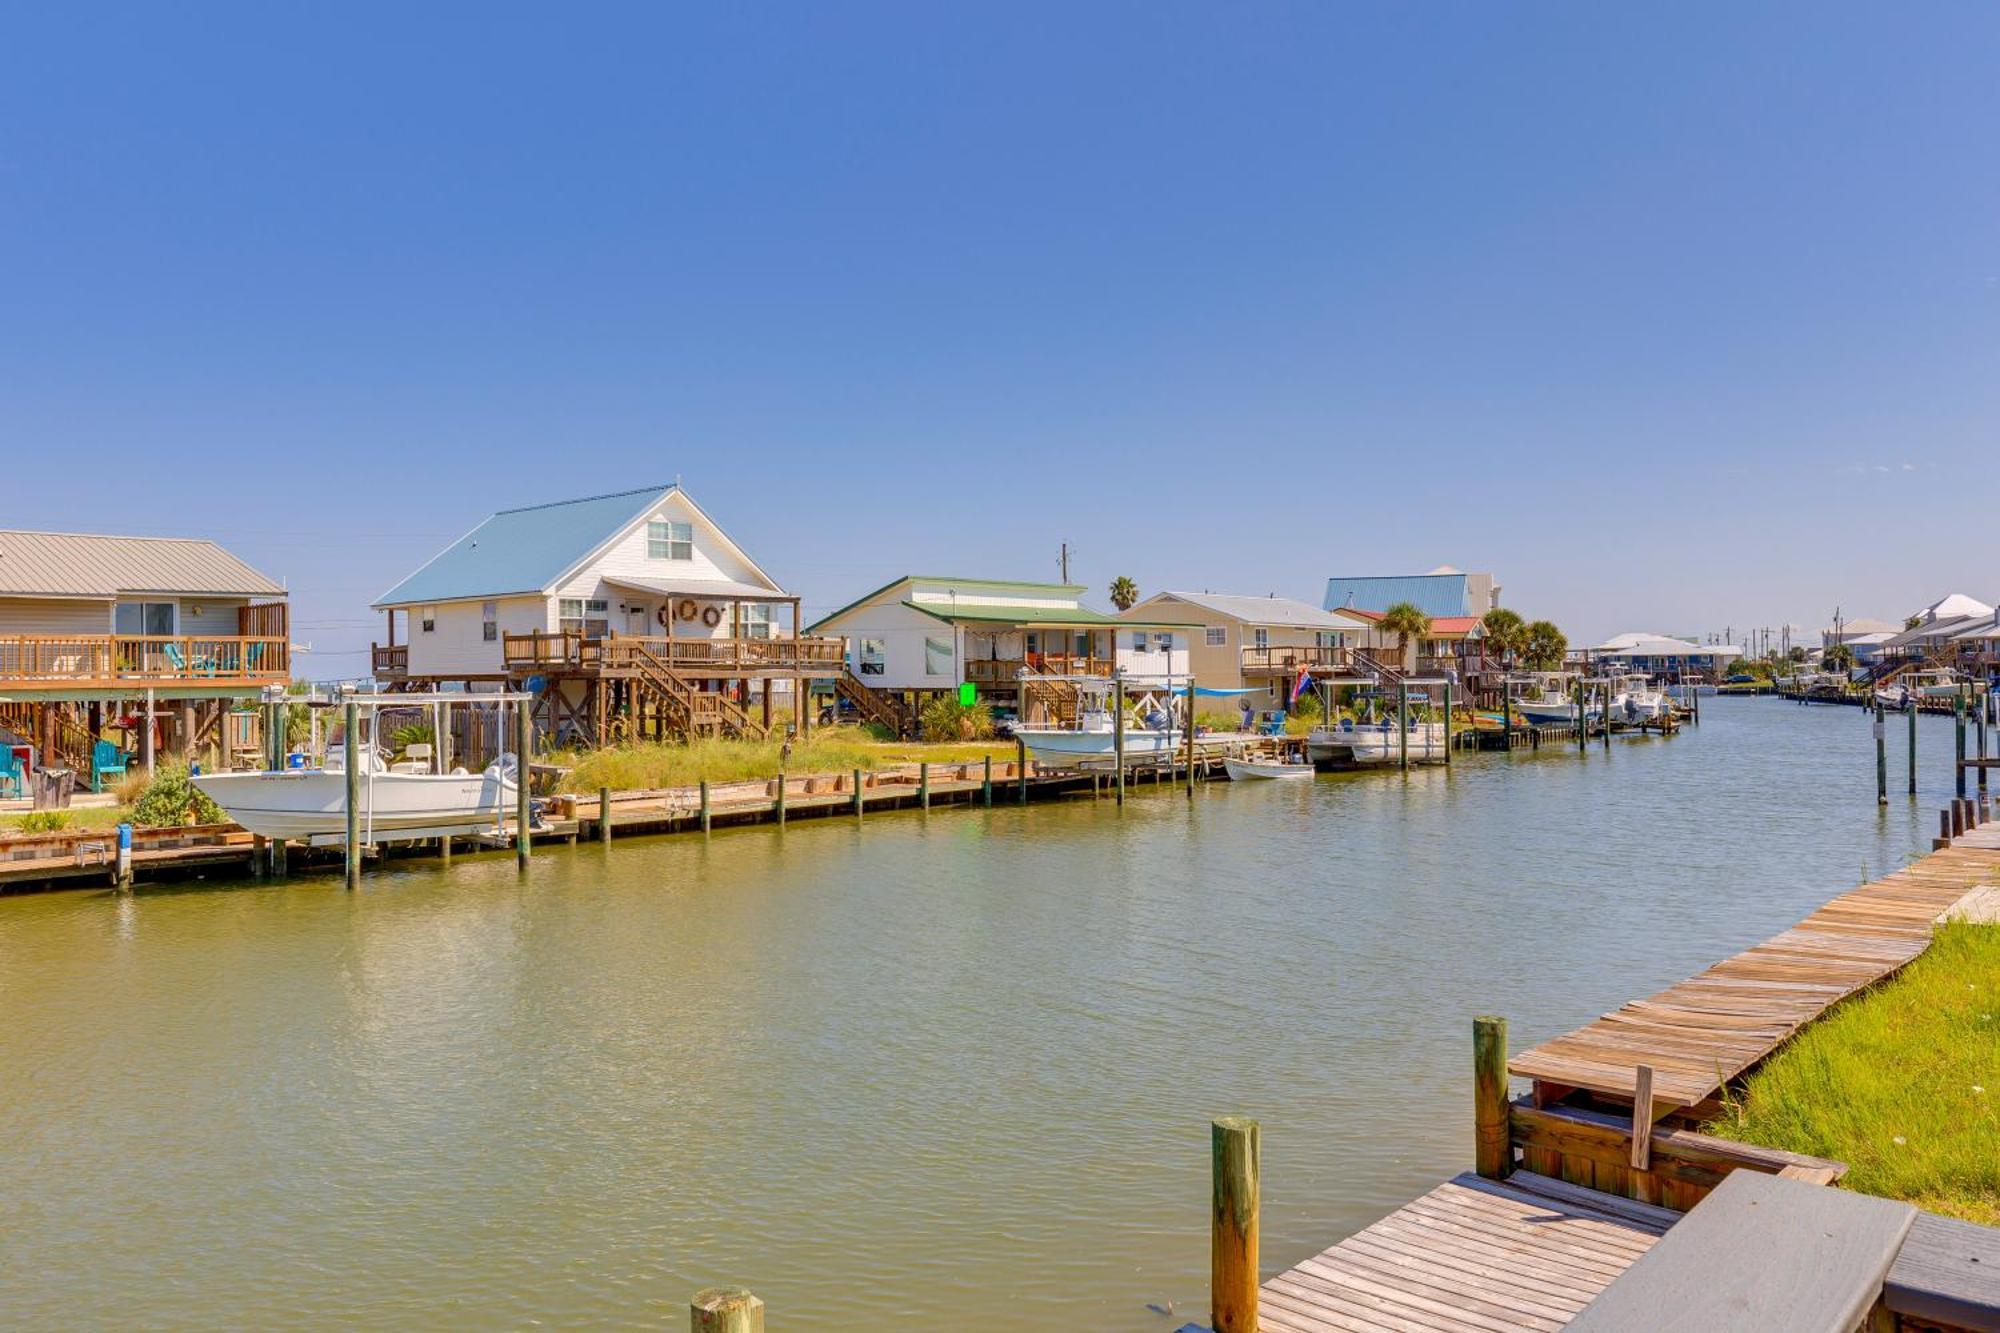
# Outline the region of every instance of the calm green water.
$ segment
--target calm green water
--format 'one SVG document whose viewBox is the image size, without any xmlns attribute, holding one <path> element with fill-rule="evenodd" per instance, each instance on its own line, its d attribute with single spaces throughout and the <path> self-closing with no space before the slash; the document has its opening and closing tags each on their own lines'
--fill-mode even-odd
<svg viewBox="0 0 2000 1333">
<path fill-rule="evenodd" d="M 1469 1164 L 1469 1025 L 1475 1012 L 1508 1014 L 1517 1045 L 1540 1039 L 1707 964 L 1925 847 L 1948 782 L 1949 721 L 1925 718 L 1924 795 L 1877 813 L 1869 729 L 1858 710 L 1710 699 L 1700 731 L 1602 748 L 1469 760 L 1453 770 L 1139 795 L 1136 801 L 872 817 L 546 852 L 523 881 L 505 856 L 377 876 L 351 896 L 334 879 L 0 899 L 0 1320 L 9 1325 L 685 1325 L 685 1299 L 699 1285 L 741 1281 L 767 1298 L 778 1328 L 914 1327 L 1167 1329 L 1206 1310 L 1207 1118 L 1222 1111 L 1260 1115 L 1265 1125 L 1265 1263 L 1287 1266 Z"/>
</svg>

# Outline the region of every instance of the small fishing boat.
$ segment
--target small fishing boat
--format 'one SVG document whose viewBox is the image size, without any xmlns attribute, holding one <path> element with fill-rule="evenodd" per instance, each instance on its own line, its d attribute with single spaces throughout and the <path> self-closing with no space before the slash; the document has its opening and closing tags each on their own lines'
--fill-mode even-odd
<svg viewBox="0 0 2000 1333">
<path fill-rule="evenodd" d="M 1901 709 L 1908 706 L 1915 700 L 1929 698 L 1948 698 L 1958 695 L 1968 683 L 1953 670 L 1910 670 L 1875 689 L 1873 698 L 1885 707 Z"/>
<path fill-rule="evenodd" d="M 1510 678 L 1507 684 L 1512 714 L 1527 725 L 1575 725 L 1579 708 L 1573 692 L 1577 677 L 1568 673 L 1530 673 Z M 1586 704 L 1586 716 L 1600 716 L 1601 708 L 1595 701 Z"/>
<path fill-rule="evenodd" d="M 1115 761 L 1119 745 L 1112 700 L 1114 681 L 1096 677 L 1026 677 L 1022 678 L 1060 683 L 1074 692 L 1078 705 L 1073 725 L 1014 726 L 1013 733 L 1037 759 L 1055 763 L 1074 763 L 1098 760 Z M 1152 762 L 1173 756 L 1186 741 L 1180 722 L 1181 699 L 1159 690 L 1144 690 L 1127 697 L 1128 718 L 1122 740 L 1125 760 Z"/>
<path fill-rule="evenodd" d="M 1620 721 L 1640 723 L 1660 720 L 1672 712 L 1672 705 L 1666 694 L 1654 688 L 1646 675 L 1617 675 L 1610 678 L 1611 716 Z"/>
<path fill-rule="evenodd" d="M 1310 778 L 1316 772 L 1311 762 L 1225 757 L 1224 767 L 1232 781 L 1279 779 Z"/>
<path fill-rule="evenodd" d="M 1404 745 L 1395 721 L 1360 722 L 1344 718 L 1338 726 L 1315 728 L 1307 737 L 1307 755 L 1310 762 L 1345 763 L 1370 765 L 1399 763 L 1403 757 Z M 1412 763 L 1444 762 L 1446 756 L 1445 726 L 1442 722 L 1413 722 L 1408 725 L 1407 756 Z"/>
</svg>

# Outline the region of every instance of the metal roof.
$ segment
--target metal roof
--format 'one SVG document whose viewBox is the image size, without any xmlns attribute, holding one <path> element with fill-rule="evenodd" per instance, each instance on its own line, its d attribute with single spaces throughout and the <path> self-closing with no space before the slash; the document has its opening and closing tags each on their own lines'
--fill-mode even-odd
<svg viewBox="0 0 2000 1333">
<path fill-rule="evenodd" d="M 695 578 L 659 578 L 607 574 L 602 577 L 605 584 L 655 595 L 690 596 L 767 601 L 791 601 L 791 594 L 760 585 L 724 579 L 703 580 Z"/>
<path fill-rule="evenodd" d="M 1122 620 L 1084 607 L 1046 607 L 929 603 L 905 600 L 902 605 L 928 614 L 942 621 L 1010 624 L 1031 627 L 1052 627 L 1173 628 L 1171 625 Z"/>
<path fill-rule="evenodd" d="M 375 601 L 375 608 L 540 592 L 678 487 L 655 486 L 496 512 Z"/>
<path fill-rule="evenodd" d="M 1414 575 L 1358 577 L 1338 576 L 1329 579 L 1323 605 L 1327 609 L 1355 608 L 1382 611 L 1399 602 L 1411 602 L 1430 616 L 1465 616 L 1468 612 L 1468 575 L 1455 571 Z"/>
<path fill-rule="evenodd" d="M 1273 596 L 1238 595 L 1169 590 L 1156 595 L 1173 598 L 1252 625 L 1300 627 L 1321 630 L 1348 630 L 1358 628 L 1355 619 L 1292 599 Z"/>
<path fill-rule="evenodd" d="M 129 594 L 283 596 L 283 587 L 207 539 L 138 537 L 0 530 L 0 595 L 108 599 Z"/>
</svg>

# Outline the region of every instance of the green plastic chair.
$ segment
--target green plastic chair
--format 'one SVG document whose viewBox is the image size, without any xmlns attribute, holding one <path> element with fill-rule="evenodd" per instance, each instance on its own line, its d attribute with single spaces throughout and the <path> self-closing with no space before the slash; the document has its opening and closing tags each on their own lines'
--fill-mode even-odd
<svg viewBox="0 0 2000 1333">
<path fill-rule="evenodd" d="M 100 740 L 93 744 L 91 783 L 92 792 L 102 792 L 105 777 L 123 777 L 127 771 L 129 761 L 124 752 L 111 742 Z"/>
<path fill-rule="evenodd" d="M 11 746 L 0 745 L 0 783 L 10 795 L 18 796 L 23 793 L 24 779 L 19 758 Z"/>
</svg>

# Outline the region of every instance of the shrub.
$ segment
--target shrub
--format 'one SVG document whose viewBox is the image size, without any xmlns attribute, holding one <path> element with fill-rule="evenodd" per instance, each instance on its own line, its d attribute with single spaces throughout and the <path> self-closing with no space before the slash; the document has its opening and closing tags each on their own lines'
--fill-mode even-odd
<svg viewBox="0 0 2000 1333">
<path fill-rule="evenodd" d="M 137 768 L 129 770 L 114 782 L 111 789 L 119 805 L 128 807 L 134 805 L 150 783 L 150 778 L 146 772 Z"/>
<path fill-rule="evenodd" d="M 926 703 L 919 712 L 920 737 L 927 742 L 973 741 L 990 737 L 993 731 L 992 708 L 983 702 L 968 706 L 949 696 L 941 696 Z"/>
<path fill-rule="evenodd" d="M 31 812 L 22 816 L 18 823 L 19 831 L 26 833 L 45 833 L 61 831 L 72 826 L 74 822 L 73 816 L 67 810 L 44 810 Z"/>
<path fill-rule="evenodd" d="M 163 763 L 156 766 L 153 778 L 134 804 L 133 823 L 140 827 L 156 828 L 182 826 L 191 812 L 199 824 L 228 822 L 226 815 L 217 804 L 192 784 L 188 770 L 179 764 Z"/>
</svg>

